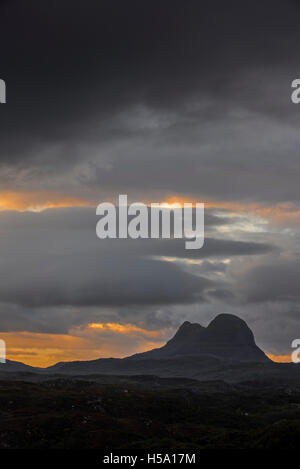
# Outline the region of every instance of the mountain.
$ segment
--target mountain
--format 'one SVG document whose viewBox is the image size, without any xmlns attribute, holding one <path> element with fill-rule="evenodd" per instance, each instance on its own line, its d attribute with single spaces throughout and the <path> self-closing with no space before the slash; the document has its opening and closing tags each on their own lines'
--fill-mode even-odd
<svg viewBox="0 0 300 469">
<path fill-rule="evenodd" d="M 266 362 L 270 361 L 261 349 L 256 345 L 253 333 L 247 325 L 245 321 L 234 315 L 228 314 L 219 314 L 206 328 L 197 323 L 191 323 L 187 321 L 183 323 L 173 338 L 163 347 L 139 354 L 133 355 L 130 359 L 159 359 L 175 357 L 191 356 L 208 357 L 223 360 L 232 360 L 238 362 Z"/>
<path fill-rule="evenodd" d="M 92 380 L 92 375 L 116 375 L 120 376 L 145 375 L 153 375 L 161 377 L 170 377 L 191 378 L 199 380 L 223 380 L 229 382 L 237 382 L 258 379 L 279 379 L 287 382 L 290 378 L 300 380 L 300 366 L 293 364 L 280 364 L 272 362 L 256 344 L 253 334 L 245 322 L 236 316 L 229 314 L 219 314 L 206 328 L 196 323 L 184 322 L 173 337 L 163 347 L 121 359 L 114 358 L 86 361 L 60 362 L 55 365 L 44 369 L 31 367 L 15 362 L 8 362 L 0 366 L 0 378 L 4 379 L 8 372 L 12 371 L 11 376 L 15 375 L 15 379 L 23 379 L 25 374 L 32 380 L 32 373 L 40 379 L 45 379 L 56 376 L 78 376 L 89 375 Z"/>
</svg>

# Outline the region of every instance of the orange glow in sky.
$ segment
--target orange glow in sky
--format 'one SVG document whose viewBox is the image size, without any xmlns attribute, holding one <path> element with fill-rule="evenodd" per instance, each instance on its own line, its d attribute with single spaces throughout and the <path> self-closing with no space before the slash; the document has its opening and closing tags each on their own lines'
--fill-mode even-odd
<svg viewBox="0 0 300 469">
<path fill-rule="evenodd" d="M 287 355 L 276 355 L 268 353 L 267 355 L 272 361 L 280 363 L 292 363 L 291 354 Z"/>
<path fill-rule="evenodd" d="M 21 362 L 33 366 L 47 367 L 61 361 L 88 360 L 109 357 L 122 357 L 163 346 L 168 337 L 169 330 L 151 331 L 136 326 L 132 324 L 104 323 L 93 323 L 80 327 L 75 327 L 70 330 L 68 334 L 48 334 L 25 332 L 0 332 L 1 339 L 6 341 L 7 359 Z"/>
<path fill-rule="evenodd" d="M 105 330 L 115 332 L 121 334 L 137 333 L 141 333 L 147 337 L 158 338 L 162 332 L 158 331 L 151 331 L 143 329 L 132 324 L 120 325 L 122 324 L 112 323 L 92 323 L 88 325 L 88 328 L 93 329 L 97 329 L 105 331 Z"/>
<path fill-rule="evenodd" d="M 206 208 L 224 209 L 227 210 L 233 214 L 237 214 L 241 215 L 248 214 L 256 215 L 267 220 L 269 220 L 279 224 L 288 223 L 299 223 L 300 219 L 300 211 L 299 207 L 292 205 L 294 204 L 287 203 L 271 205 L 266 205 L 255 203 L 242 203 L 229 201 L 225 201 L 193 198 L 190 196 L 185 197 L 173 195 L 167 198 L 166 203 L 170 205 L 175 204 L 180 204 L 183 206 L 184 203 L 204 203 Z"/>
<path fill-rule="evenodd" d="M 229 211 L 232 215 L 241 214 L 239 215 L 252 214 L 274 222 L 279 224 L 288 223 L 299 223 L 300 219 L 300 212 L 299 207 L 296 207 L 291 204 L 278 204 L 270 206 L 252 203 L 242 203 L 203 199 L 190 196 L 173 195 L 168 197 L 160 203 L 171 208 L 178 206 L 183 206 L 184 203 L 199 203 L 204 202 L 206 208 L 225 209 Z M 24 210 L 39 211 L 51 208 L 73 207 L 96 206 L 95 201 L 65 194 L 43 191 L 36 192 L 0 191 L 0 211 L 9 210 L 26 211 Z M 149 204 L 156 201 L 144 201 L 144 203 Z"/>
<path fill-rule="evenodd" d="M 9 210 L 26 211 L 24 210 L 40 211 L 49 208 L 76 207 L 88 206 L 92 205 L 90 201 L 75 197 L 49 192 L 24 192 L 0 191 L 0 211 Z"/>
<path fill-rule="evenodd" d="M 93 323 L 82 327 L 76 327 L 70 330 L 68 334 L 48 334 L 25 332 L 8 332 L 0 333 L 2 339 L 5 340 L 7 348 L 7 359 L 19 361 L 32 366 L 46 367 L 61 361 L 88 360 L 111 357 L 122 357 L 141 352 L 162 346 L 175 333 L 169 329 L 165 330 L 151 331 L 139 327 L 132 324 L 104 323 Z M 267 354 L 270 359 L 276 362 L 286 363 L 291 362 L 291 355 L 281 355 Z"/>
<path fill-rule="evenodd" d="M 0 335 L 6 342 L 8 359 L 18 361 L 35 366 L 47 366 L 52 365 L 59 361 L 86 360 L 96 359 L 102 357 L 121 357 L 158 347 L 164 344 L 174 331 L 166 330 L 158 331 L 148 330 L 133 324 L 120 324 L 112 322 L 108 323 L 94 323 L 81 327 L 74 328 L 66 334 L 47 334 L 23 332 L 5 332 Z M 49 208 L 93 206 L 93 201 L 50 192 L 26 192 L 0 191 L 0 210 L 16 210 L 21 211 L 28 210 L 39 211 Z M 265 206 L 258 204 L 244 204 L 232 202 L 197 200 L 190 198 L 175 195 L 167 198 L 165 202 L 173 208 L 175 204 L 203 202 L 207 208 L 226 209 L 233 214 L 254 214 L 276 223 L 295 222 L 300 220 L 300 210 L 289 204 L 280 204 L 273 206 Z M 285 363 L 291 362 L 291 355 L 267 354 L 272 361 Z"/>
</svg>

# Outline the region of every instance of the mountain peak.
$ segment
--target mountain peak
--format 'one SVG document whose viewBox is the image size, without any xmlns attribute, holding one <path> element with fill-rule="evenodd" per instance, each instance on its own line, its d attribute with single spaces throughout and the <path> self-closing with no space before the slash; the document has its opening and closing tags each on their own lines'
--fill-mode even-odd
<svg viewBox="0 0 300 469">
<path fill-rule="evenodd" d="M 183 322 L 179 328 L 180 329 L 190 326 L 192 323 L 188 321 L 185 321 L 184 324 Z"/>
<path fill-rule="evenodd" d="M 192 333 L 201 329 L 205 329 L 198 323 L 192 323 L 188 321 L 184 321 L 186 322 L 182 323 L 178 330 L 176 334 L 180 333 L 178 332 L 188 331 L 188 333 Z"/>
<path fill-rule="evenodd" d="M 212 338 L 219 342 L 229 342 L 242 345 L 248 345 L 255 344 L 254 336 L 251 330 L 248 326 L 246 322 L 237 316 L 230 314 L 226 313 L 222 313 L 215 317 L 210 323 L 207 328 L 207 335 Z"/>
<path fill-rule="evenodd" d="M 133 356 L 132 358 L 152 358 L 156 359 L 177 357 L 182 356 L 198 356 L 243 362 L 265 362 L 269 360 L 262 350 L 256 345 L 253 333 L 244 320 L 232 314 L 222 313 L 215 317 L 206 328 L 197 323 L 193 323 L 186 321 L 181 325 L 173 337 L 161 348 Z"/>
</svg>

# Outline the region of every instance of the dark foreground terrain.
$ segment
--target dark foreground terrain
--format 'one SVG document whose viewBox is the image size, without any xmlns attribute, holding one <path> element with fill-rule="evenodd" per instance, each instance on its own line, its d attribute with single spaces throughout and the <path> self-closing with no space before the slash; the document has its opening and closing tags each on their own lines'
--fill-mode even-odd
<svg viewBox="0 0 300 469">
<path fill-rule="evenodd" d="M 100 359 L 82 362 L 62 362 L 47 368 L 35 368 L 16 362 L 8 361 L 0 366 L 0 448 L 50 449 L 54 448 L 73 449 L 95 448 L 104 450 L 121 449 L 274 449 L 297 449 L 300 439 L 300 365 L 273 363 L 256 344 L 252 332 L 244 321 L 233 315 L 220 313 L 206 328 L 186 321 L 163 347 L 121 359 Z"/>
<path fill-rule="evenodd" d="M 154 448 L 169 449 L 238 448 L 297 449 L 300 438 L 300 384 L 274 381 L 256 381 L 232 384 L 221 381 L 204 382 L 188 379 L 157 378 L 152 376 L 119 377 L 109 376 L 97 376 L 70 378 L 64 377 L 47 379 L 33 376 L 27 376 L 27 381 L 18 380 L 12 381 L 0 380 L 0 448 L 25 448 L 44 449 L 53 448 L 150 449 Z"/>
</svg>

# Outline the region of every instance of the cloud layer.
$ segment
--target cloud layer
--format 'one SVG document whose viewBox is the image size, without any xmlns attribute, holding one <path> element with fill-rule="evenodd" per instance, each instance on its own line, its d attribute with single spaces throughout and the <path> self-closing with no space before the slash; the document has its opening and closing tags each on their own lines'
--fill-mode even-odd
<svg viewBox="0 0 300 469">
<path fill-rule="evenodd" d="M 300 36 L 298 25 L 299 3 L 292 1 L 274 0 L 271 8 L 268 0 L 246 5 L 234 0 L 225 3 L 189 1 L 188 5 L 181 0 L 151 1 L 145 5 L 135 0 L 123 1 L 89 0 L 85 3 L 55 0 L 43 5 L 37 0 L 19 1 L 1 3 L 0 41 L 6 45 L 1 57 L 1 67 L 8 86 L 8 104 L 1 107 L 0 122 L 1 135 L 0 175 L 1 187 L 24 192 L 46 190 L 97 201 L 123 192 L 141 200 L 177 193 L 204 199 L 257 201 L 266 204 L 299 200 L 298 130 L 299 110 L 290 100 L 290 85 L 298 70 L 297 40 Z"/>
</svg>

